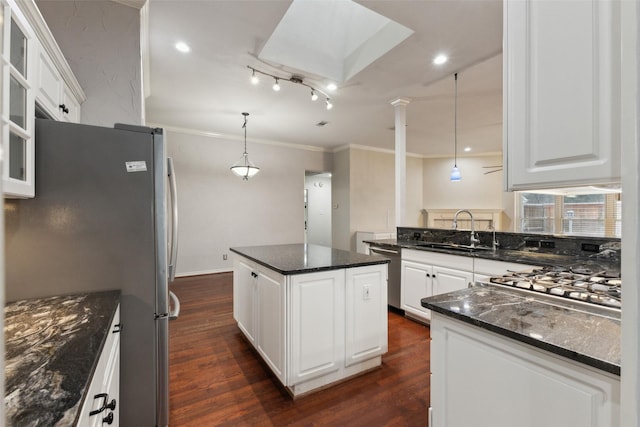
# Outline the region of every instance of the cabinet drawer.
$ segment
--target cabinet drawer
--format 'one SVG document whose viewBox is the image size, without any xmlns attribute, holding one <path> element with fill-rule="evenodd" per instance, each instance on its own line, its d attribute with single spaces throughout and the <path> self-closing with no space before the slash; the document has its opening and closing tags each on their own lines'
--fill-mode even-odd
<svg viewBox="0 0 640 427">
<path fill-rule="evenodd" d="M 447 254 L 427 251 L 407 249 L 402 249 L 402 259 L 431 265 L 435 265 L 460 270 L 472 272 L 474 267 L 473 264 L 474 258 L 470 257 Z"/>
</svg>

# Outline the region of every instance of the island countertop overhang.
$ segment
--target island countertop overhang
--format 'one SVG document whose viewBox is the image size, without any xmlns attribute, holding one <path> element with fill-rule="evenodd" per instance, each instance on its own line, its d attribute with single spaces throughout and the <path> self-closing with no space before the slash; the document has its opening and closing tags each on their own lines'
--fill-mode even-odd
<svg viewBox="0 0 640 427">
<path fill-rule="evenodd" d="M 364 266 L 389 263 L 389 259 L 381 256 L 373 255 L 368 255 L 312 244 L 290 244 L 236 247 L 229 248 L 231 251 L 279 273 L 285 275 L 291 275 Z"/>
</svg>

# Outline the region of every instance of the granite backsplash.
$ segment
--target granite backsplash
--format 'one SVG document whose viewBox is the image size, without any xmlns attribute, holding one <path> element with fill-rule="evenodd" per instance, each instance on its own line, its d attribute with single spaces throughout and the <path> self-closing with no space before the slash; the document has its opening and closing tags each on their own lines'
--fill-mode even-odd
<svg viewBox="0 0 640 427">
<path fill-rule="evenodd" d="M 495 237 L 499 244 L 499 249 L 506 250 L 515 250 L 533 253 L 575 256 L 594 258 L 605 258 L 609 261 L 620 261 L 621 240 L 617 238 L 597 238 L 578 236 L 562 236 L 539 234 L 533 234 L 502 232 L 495 232 Z M 419 241 L 443 243 L 470 244 L 470 232 L 468 231 L 426 228 L 397 227 L 397 242 L 412 242 Z M 493 232 L 485 231 L 477 231 L 480 244 L 491 247 L 493 239 Z"/>
</svg>

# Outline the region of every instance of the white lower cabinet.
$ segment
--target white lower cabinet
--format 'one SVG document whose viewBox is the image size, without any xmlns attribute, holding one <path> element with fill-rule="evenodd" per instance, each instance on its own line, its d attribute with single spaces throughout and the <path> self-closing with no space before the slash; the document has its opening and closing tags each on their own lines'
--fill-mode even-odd
<svg viewBox="0 0 640 427">
<path fill-rule="evenodd" d="M 620 377 L 590 367 L 448 317 L 434 312 L 431 321 L 431 406 L 430 413 L 430 427 L 534 427 L 545 426 L 580 427 L 619 426 Z"/>
<path fill-rule="evenodd" d="M 345 365 L 349 366 L 386 353 L 388 349 L 387 284 L 387 265 L 378 265 L 376 266 L 346 269 L 346 319 L 345 332 L 346 354 Z"/>
<path fill-rule="evenodd" d="M 291 358 L 288 385 L 294 385 L 338 370 L 344 358 L 344 327 L 345 323 L 344 314 L 344 293 L 345 283 L 344 270 L 332 270 L 334 271 L 291 276 L 291 305 L 290 340 Z"/>
<path fill-rule="evenodd" d="M 233 289 L 233 315 L 239 327 L 250 342 L 255 345 L 255 304 L 257 288 L 256 274 L 257 267 L 254 263 L 242 258 L 234 258 Z"/>
<path fill-rule="evenodd" d="M 78 427 L 97 427 L 107 424 L 113 426 L 119 426 L 119 411 L 120 345 L 120 313 L 118 307 L 112 321 L 111 327 L 86 394 L 77 423 Z"/>
<path fill-rule="evenodd" d="M 387 351 L 387 264 L 291 275 L 283 275 L 262 266 L 237 254 L 234 258 L 234 273 L 233 296 L 234 318 L 242 332 L 277 377 L 293 396 L 297 396 L 351 376 L 381 364 L 381 355 Z"/>
<path fill-rule="evenodd" d="M 426 321 L 430 320 L 430 310 L 421 306 L 421 299 L 427 297 L 457 290 L 467 288 L 469 283 L 473 281 L 473 258 L 418 250 L 404 249 L 402 253 L 401 292 L 402 309 L 411 317 Z"/>
</svg>

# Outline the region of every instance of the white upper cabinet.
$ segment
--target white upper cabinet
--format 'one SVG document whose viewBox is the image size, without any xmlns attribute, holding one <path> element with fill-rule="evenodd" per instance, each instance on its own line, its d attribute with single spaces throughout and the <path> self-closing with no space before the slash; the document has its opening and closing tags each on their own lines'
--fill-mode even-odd
<svg viewBox="0 0 640 427">
<path fill-rule="evenodd" d="M 620 23 L 620 2 L 603 0 L 548 1 L 525 0 L 506 0 L 504 4 L 504 152 L 506 186 L 508 190 L 531 189 L 620 182 L 621 97 L 621 46 L 623 34 Z"/>
<path fill-rule="evenodd" d="M 34 196 L 35 190 L 34 112 L 33 69 L 34 48 L 37 42 L 31 27 L 25 17 L 12 1 L 8 0 L 8 5 L 4 6 L 4 21 L 2 51 L 2 141 L 2 148 L 5 154 L 6 163 L 2 170 L 3 190 L 4 196 L 26 198 Z"/>
<path fill-rule="evenodd" d="M 35 196 L 35 112 L 36 106 L 49 117 L 56 120 L 80 122 L 80 104 L 86 99 L 83 92 L 33 0 L 3 0 L 0 4 L 3 8 L 5 25 L 3 29 L 1 49 L 2 67 L 1 127 L 2 143 L 6 161 L 3 170 L 3 193 L 5 197 L 30 198 Z"/>
</svg>

